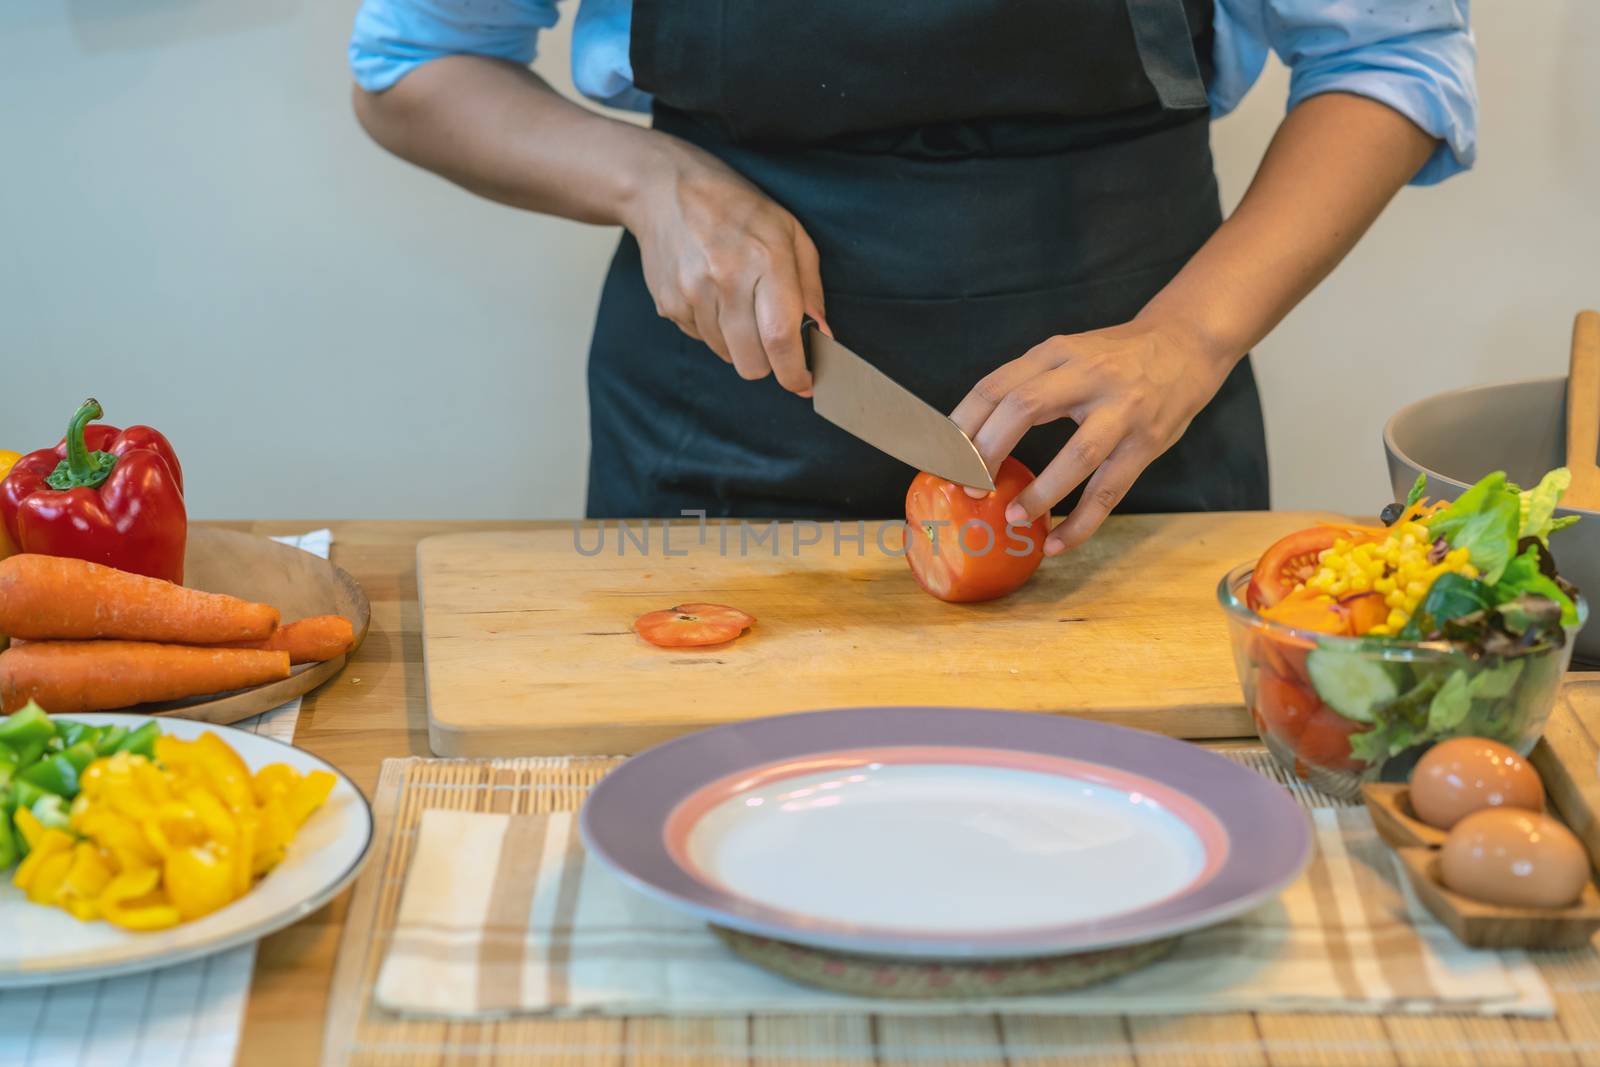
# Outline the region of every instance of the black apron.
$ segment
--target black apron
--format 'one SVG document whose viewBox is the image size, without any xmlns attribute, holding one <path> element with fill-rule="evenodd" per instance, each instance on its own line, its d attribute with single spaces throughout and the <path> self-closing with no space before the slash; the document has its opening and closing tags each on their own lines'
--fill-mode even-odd
<svg viewBox="0 0 1600 1067">
<path fill-rule="evenodd" d="M 1165 284 L 1221 223 L 1204 88 L 1210 69 L 1212 0 L 939 0 L 935 3 L 839 0 L 634 0 L 631 52 L 636 85 L 655 95 L 654 126 L 717 155 L 794 214 L 818 247 L 828 320 L 836 337 L 941 411 L 950 411 L 984 375 L 1047 338 L 1126 322 Z M 590 356 L 591 453 L 587 510 L 591 517 L 670 517 L 701 507 L 714 516 L 873 518 L 900 516 L 913 470 L 827 423 L 772 378 L 750 383 L 654 311 L 633 237 L 624 234 L 605 283 Z M 1133 512 L 1253 509 L 1268 505 L 1266 447 L 1259 397 L 1246 359 L 1175 445 L 1146 471 L 1118 510 Z M 1063 420 L 1030 430 L 1013 454 L 1037 473 L 1075 428 Z"/>
</svg>

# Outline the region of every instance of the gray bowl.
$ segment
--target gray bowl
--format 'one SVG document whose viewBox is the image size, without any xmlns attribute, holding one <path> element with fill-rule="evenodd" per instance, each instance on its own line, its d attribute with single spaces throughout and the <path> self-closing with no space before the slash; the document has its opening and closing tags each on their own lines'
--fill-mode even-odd
<svg viewBox="0 0 1600 1067">
<path fill-rule="evenodd" d="M 1528 487 L 1547 471 L 1565 463 L 1565 376 L 1461 389 L 1433 396 L 1405 407 L 1388 422 L 1383 435 L 1389 470 L 1396 498 L 1402 500 L 1419 474 L 1427 475 L 1429 497 L 1453 497 L 1488 473 L 1504 469 L 1511 480 Z M 1562 507 L 1557 514 L 1582 516 L 1581 522 L 1552 536 L 1551 550 L 1563 575 L 1594 599 L 1600 592 L 1600 511 Z M 1598 610 L 1575 642 L 1576 656 L 1591 663 L 1600 662 L 1600 614 Z"/>
</svg>

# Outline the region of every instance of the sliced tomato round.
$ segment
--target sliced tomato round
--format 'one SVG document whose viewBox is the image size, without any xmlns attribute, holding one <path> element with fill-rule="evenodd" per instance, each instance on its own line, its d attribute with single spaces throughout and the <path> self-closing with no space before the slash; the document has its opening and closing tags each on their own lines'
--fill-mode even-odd
<svg viewBox="0 0 1600 1067">
<path fill-rule="evenodd" d="M 641 637 L 653 644 L 667 648 L 694 647 L 722 644 L 734 639 L 756 622 L 755 617 L 730 606 L 706 603 L 692 603 L 647 613 L 636 620 L 634 627 Z"/>
<path fill-rule="evenodd" d="M 1314 576 L 1320 564 L 1320 552 L 1332 547 L 1336 540 L 1347 535 L 1348 531 L 1336 526 L 1314 526 L 1293 533 L 1273 544 L 1257 563 L 1246 593 L 1246 605 L 1256 611 L 1273 606 L 1286 597 L 1298 585 Z"/>
<path fill-rule="evenodd" d="M 1328 708 L 1321 706 L 1305 725 L 1295 746 L 1296 754 L 1304 763 L 1337 771 L 1353 772 L 1361 770 L 1366 764 L 1352 755 L 1350 736 L 1365 729 L 1365 725 L 1345 718 Z"/>
<path fill-rule="evenodd" d="M 962 486 L 925 472 L 918 474 L 909 487 L 906 500 L 906 557 L 915 579 L 930 595 L 948 602 L 977 602 L 1008 595 L 1026 583 L 1040 564 L 1049 527 L 1045 515 L 1024 526 L 1009 527 L 1003 515 L 1009 503 L 1034 480 L 1031 471 L 1014 457 L 1007 457 L 994 478 L 996 489 L 980 499 L 971 497 Z"/>
<path fill-rule="evenodd" d="M 1262 670 L 1258 678 L 1255 710 L 1274 737 L 1297 749 L 1301 737 L 1314 717 L 1324 709 L 1322 703 L 1307 687 L 1269 670 Z"/>
</svg>

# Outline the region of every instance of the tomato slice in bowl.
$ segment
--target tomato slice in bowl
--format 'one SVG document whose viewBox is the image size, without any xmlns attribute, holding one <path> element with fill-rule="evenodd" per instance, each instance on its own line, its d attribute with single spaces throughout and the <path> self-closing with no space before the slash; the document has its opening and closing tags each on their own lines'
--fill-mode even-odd
<svg viewBox="0 0 1600 1067">
<path fill-rule="evenodd" d="M 692 603 L 647 613 L 636 620 L 634 627 L 641 637 L 653 644 L 667 648 L 696 647 L 723 644 L 736 638 L 756 622 L 755 618 L 747 613 L 725 605 L 705 603 Z"/>
<path fill-rule="evenodd" d="M 1323 706 L 1316 711 L 1305 724 L 1294 746 L 1298 758 L 1306 764 L 1336 771 L 1359 772 L 1366 764 L 1353 756 L 1350 741 L 1350 736 L 1369 728 L 1364 724 L 1350 720 Z"/>
<path fill-rule="evenodd" d="M 1339 527 L 1326 525 L 1310 527 L 1293 533 L 1273 544 L 1261 558 L 1254 569 L 1246 594 L 1246 606 L 1256 611 L 1276 605 L 1293 591 L 1295 587 L 1314 576 L 1320 564 L 1320 553 L 1332 547 L 1335 541 L 1348 535 L 1349 531 Z"/>
<path fill-rule="evenodd" d="M 1271 670 L 1262 670 L 1257 683 L 1256 710 L 1271 732 L 1291 748 L 1296 747 L 1312 718 L 1322 710 L 1322 703 L 1307 686 L 1282 676 Z"/>
</svg>

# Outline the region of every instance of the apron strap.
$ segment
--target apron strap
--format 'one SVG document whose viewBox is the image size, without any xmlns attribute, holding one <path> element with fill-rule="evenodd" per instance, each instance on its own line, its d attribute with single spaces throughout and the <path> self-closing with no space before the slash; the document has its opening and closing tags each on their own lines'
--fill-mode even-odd
<svg viewBox="0 0 1600 1067">
<path fill-rule="evenodd" d="M 1157 92 L 1163 109 L 1174 110 L 1208 107 L 1206 91 L 1195 52 L 1183 0 L 1125 0 L 1144 71 Z"/>
</svg>

